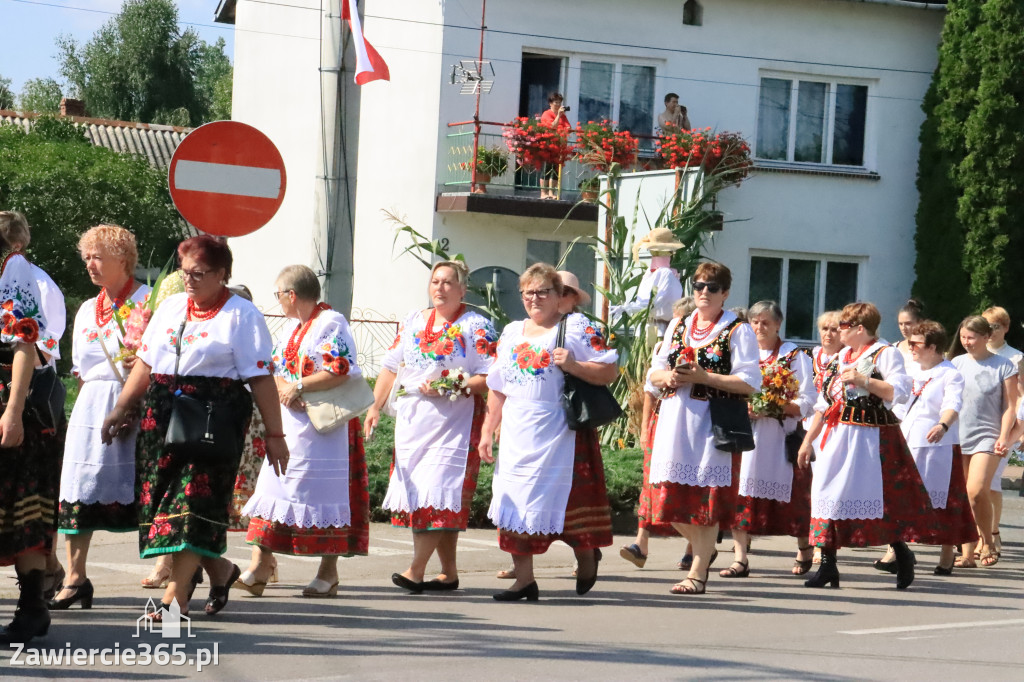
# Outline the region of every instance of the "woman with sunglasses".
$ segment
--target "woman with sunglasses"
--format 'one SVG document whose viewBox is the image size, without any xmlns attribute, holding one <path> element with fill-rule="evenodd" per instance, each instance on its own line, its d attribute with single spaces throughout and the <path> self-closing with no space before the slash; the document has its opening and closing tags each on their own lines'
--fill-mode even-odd
<svg viewBox="0 0 1024 682">
<path fill-rule="evenodd" d="M 723 264 L 704 262 L 697 268 L 693 282 L 695 313 L 671 325 L 648 374 L 649 381 L 663 392 L 651 449 L 650 478 L 652 501 L 652 524 L 670 523 L 692 544 L 693 560 L 687 577 L 670 589 L 675 594 L 704 594 L 720 523 L 728 525 L 734 516 L 741 455 L 716 449 L 709 412 L 709 397 L 743 401 L 761 386 L 757 340 L 750 326 L 739 321 L 736 314 L 723 309 L 731 284 L 731 272 Z"/>
<path fill-rule="evenodd" d="M 939 563 L 932 572 L 936 575 L 952 575 L 955 545 L 978 540 L 978 533 L 968 500 L 959 441 L 958 414 L 961 410 L 964 378 L 942 354 L 948 343 L 946 331 L 938 322 L 924 320 L 909 330 L 907 342 L 912 355 L 912 393 L 907 403 L 895 406 L 892 410 L 901 421 L 901 429 L 931 500 L 937 521 L 943 530 L 942 547 Z M 882 559 L 873 563 L 876 569 L 892 573 L 898 569 L 892 549 Z"/>
<path fill-rule="evenodd" d="M 488 409 L 479 447 L 483 461 L 493 463 L 493 440 L 497 427 L 501 426 L 500 458 L 494 472 L 491 506 L 487 515 L 499 529 L 499 547 L 512 555 L 516 580 L 509 590 L 493 595 L 496 601 L 538 600 L 539 590 L 533 574 L 533 555 L 545 553 L 552 542 L 560 539 L 573 548 L 578 563 L 576 594 L 585 595 L 597 581 L 598 548 L 612 543 L 611 524 L 598 441 L 594 432 L 571 432 L 561 400 L 565 372 L 593 384 L 609 384 L 617 375 L 617 352 L 606 347 L 601 331 L 579 312 L 566 315 L 564 346 L 557 345 L 563 302 L 563 281 L 552 266 L 540 262 L 527 269 L 519 280 L 527 319 L 508 324 L 498 341 L 497 358 L 488 376 Z"/>
<path fill-rule="evenodd" d="M 394 389 L 397 396 L 393 468 L 382 507 L 391 512 L 393 526 L 411 528 L 414 554 L 408 569 L 390 576 L 395 585 L 412 593 L 453 591 L 459 589 L 457 546 L 459 533 L 466 530 L 480 465 L 477 442 L 483 420 L 485 383 L 495 352 L 497 335 L 490 321 L 464 304 L 470 270 L 463 261 L 442 261 L 433 265 L 427 287 L 432 307 L 408 314 L 391 348 L 386 352 L 375 387 L 375 402 L 364 419 L 364 432 L 369 439 L 378 424 L 380 412 Z M 447 395 L 430 384 L 463 369 L 469 394 Z M 442 571 L 432 579 L 424 579 L 428 563 L 436 551 Z"/>
<path fill-rule="evenodd" d="M 840 577 L 836 561 L 837 550 L 844 546 L 892 545 L 896 557 L 897 589 L 906 589 L 914 580 L 913 556 L 906 543 L 911 541 L 935 544 L 938 530 L 930 499 L 907 448 L 892 406 L 908 401 L 913 383 L 905 371 L 901 354 L 894 347 L 879 339 L 876 332 L 882 317 L 871 303 L 852 303 L 843 308 L 839 328 L 844 348 L 827 366 L 811 424 L 799 450 L 798 465 L 809 468 L 812 452 L 817 454 L 812 485 L 810 542 L 822 548 L 821 564 L 816 574 L 804 584 L 808 587 L 839 587 Z M 811 447 L 817 438 L 820 450 Z"/>
<path fill-rule="evenodd" d="M 173 554 L 172 576 L 161 601 L 164 610 L 175 600 L 185 615 L 201 563 L 213 584 L 204 608 L 207 615 L 215 615 L 227 605 L 229 589 L 242 571 L 225 557 L 232 493 L 254 400 L 267 428 L 266 455 L 276 474 L 284 473 L 289 456 L 272 372 L 272 341 L 263 316 L 252 303 L 232 294 L 225 284 L 231 275 L 232 255 L 225 242 L 203 234 L 183 241 L 178 247 L 185 293 L 170 296 L 158 307 L 144 333 L 135 364 L 117 401 L 100 428 L 104 444 L 129 430 L 130 415 L 142 402 L 136 455 L 136 490 L 138 497 L 140 554 L 142 558 Z M 213 454 L 188 451 L 185 447 L 169 448 L 165 441 L 172 419 L 174 400 L 178 393 L 223 407 L 234 431 L 234 443 Z M 162 610 L 152 616 L 160 621 Z"/>
</svg>

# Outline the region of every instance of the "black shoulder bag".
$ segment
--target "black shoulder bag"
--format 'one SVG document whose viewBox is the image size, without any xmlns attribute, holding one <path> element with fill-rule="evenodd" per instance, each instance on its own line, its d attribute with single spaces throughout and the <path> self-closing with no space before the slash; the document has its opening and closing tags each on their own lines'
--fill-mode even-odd
<svg viewBox="0 0 1024 682">
<path fill-rule="evenodd" d="M 229 457 L 241 451 L 243 435 L 237 423 L 236 409 L 228 402 L 197 399 L 182 392 L 178 385 L 178 377 L 181 341 L 186 324 L 184 319 L 179 328 L 175 346 L 176 354 L 174 377 L 172 385 L 172 408 L 164 443 L 169 453 L 177 457 L 205 458 L 210 457 Z"/>
<path fill-rule="evenodd" d="M 607 386 L 591 384 L 566 372 L 564 378 L 562 401 L 570 430 L 595 429 L 615 421 L 622 413 L 622 409 Z M 563 317 L 559 323 L 555 347 L 564 347 L 567 317 Z"/>
<path fill-rule="evenodd" d="M 34 369 L 26 400 L 25 415 L 42 426 L 44 430 L 55 430 L 64 421 L 64 408 L 66 396 L 66 387 L 60 379 L 54 367 L 48 364 L 39 349 L 35 347 L 36 352 L 41 362 L 41 366 Z"/>
<path fill-rule="evenodd" d="M 753 450 L 755 446 L 754 441 L 751 422 L 748 414 L 746 401 L 738 398 L 709 395 L 708 401 L 714 446 L 717 449 L 732 453 Z"/>
</svg>

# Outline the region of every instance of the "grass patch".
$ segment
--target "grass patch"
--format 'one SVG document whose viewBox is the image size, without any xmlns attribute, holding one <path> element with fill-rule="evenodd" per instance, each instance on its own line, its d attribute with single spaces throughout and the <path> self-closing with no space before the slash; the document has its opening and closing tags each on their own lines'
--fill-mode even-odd
<svg viewBox="0 0 1024 682">
<path fill-rule="evenodd" d="M 637 448 L 618 450 L 604 450 L 603 457 L 610 505 L 614 513 L 629 514 L 635 513 L 642 483 L 642 451 Z M 381 508 L 387 489 L 390 473 L 394 433 L 394 419 L 382 415 L 372 442 L 365 446 L 369 480 L 369 494 L 372 520 L 378 522 L 389 522 L 390 514 Z M 487 511 L 490 505 L 493 465 L 482 462 L 468 522 L 470 527 L 483 528 L 494 527 L 487 517 Z"/>
</svg>

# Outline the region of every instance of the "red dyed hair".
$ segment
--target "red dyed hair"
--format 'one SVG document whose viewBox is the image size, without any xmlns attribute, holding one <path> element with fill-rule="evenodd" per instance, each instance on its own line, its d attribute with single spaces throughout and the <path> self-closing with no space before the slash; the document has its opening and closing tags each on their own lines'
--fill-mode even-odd
<svg viewBox="0 0 1024 682">
<path fill-rule="evenodd" d="M 187 257 L 202 263 L 212 269 L 225 269 L 225 279 L 230 279 L 232 270 L 233 258 L 226 241 L 207 235 L 200 235 L 182 241 L 178 247 L 179 261 Z"/>
</svg>

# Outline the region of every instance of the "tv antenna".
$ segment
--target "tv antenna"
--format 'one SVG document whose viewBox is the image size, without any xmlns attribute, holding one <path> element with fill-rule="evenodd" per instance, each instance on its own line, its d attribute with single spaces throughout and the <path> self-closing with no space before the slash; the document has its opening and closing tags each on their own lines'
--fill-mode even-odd
<svg viewBox="0 0 1024 682">
<path fill-rule="evenodd" d="M 476 60 L 460 60 L 459 64 L 453 65 L 450 81 L 452 85 L 460 85 L 460 95 L 488 94 L 491 90 L 494 82 L 494 70 L 490 60 L 478 59 Z"/>
</svg>

